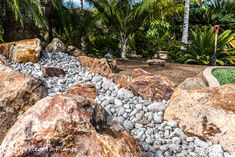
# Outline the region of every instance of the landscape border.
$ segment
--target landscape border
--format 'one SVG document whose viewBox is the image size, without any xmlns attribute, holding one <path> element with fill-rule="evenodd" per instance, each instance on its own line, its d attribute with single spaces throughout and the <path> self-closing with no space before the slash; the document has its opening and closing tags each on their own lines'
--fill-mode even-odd
<svg viewBox="0 0 235 157">
<path fill-rule="evenodd" d="M 209 87 L 219 87 L 221 86 L 219 82 L 216 77 L 213 76 L 212 72 L 217 69 L 235 69 L 235 67 L 229 66 L 211 66 L 213 67 L 208 67 L 205 69 L 204 69 L 203 73 L 203 77 L 205 78 L 207 82 Z"/>
</svg>

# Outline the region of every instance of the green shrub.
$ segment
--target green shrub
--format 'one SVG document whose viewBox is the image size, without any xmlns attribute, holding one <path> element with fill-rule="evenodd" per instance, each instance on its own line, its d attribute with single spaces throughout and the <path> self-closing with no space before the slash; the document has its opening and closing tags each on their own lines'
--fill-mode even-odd
<svg viewBox="0 0 235 157">
<path fill-rule="evenodd" d="M 87 46 L 87 50 L 88 52 L 93 54 L 96 56 L 103 56 L 108 53 L 109 53 L 117 57 L 120 57 L 119 46 L 118 48 L 119 41 L 117 37 L 114 32 L 112 35 L 108 33 L 102 32 L 104 31 L 100 31 L 97 29 L 95 29 L 94 32 L 89 34 L 88 39 Z"/>
<path fill-rule="evenodd" d="M 235 34 L 230 30 L 227 30 L 222 33 L 218 36 L 218 42 L 216 51 L 215 55 L 214 49 L 215 41 L 215 37 L 214 33 L 213 28 L 205 27 L 201 30 L 198 26 L 196 29 L 191 31 L 191 44 L 185 45 L 185 49 L 179 59 L 182 62 L 187 63 L 202 64 L 207 65 L 211 63 L 213 59 L 216 59 L 216 63 L 220 65 L 231 64 L 235 64 L 235 49 L 233 48 L 229 45 L 229 41 L 233 40 L 235 38 Z"/>
<path fill-rule="evenodd" d="M 164 20 L 154 20 L 149 23 L 147 23 L 143 26 L 139 28 L 139 30 L 135 35 L 133 39 L 132 49 L 136 49 L 135 50 L 137 53 L 138 54 L 145 58 L 149 58 L 153 57 L 156 52 L 161 51 L 166 51 L 174 49 L 177 43 L 173 36 L 172 30 L 172 26 L 168 21 Z"/>
</svg>

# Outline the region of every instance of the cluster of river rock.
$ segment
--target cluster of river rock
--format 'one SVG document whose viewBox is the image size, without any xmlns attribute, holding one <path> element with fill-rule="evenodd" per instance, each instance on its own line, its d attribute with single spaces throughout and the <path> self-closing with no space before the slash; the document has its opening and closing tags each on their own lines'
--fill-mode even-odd
<svg viewBox="0 0 235 157">
<path fill-rule="evenodd" d="M 76 156 L 80 157 L 87 156 L 91 157 L 100 156 L 108 157 L 117 156 L 126 156 L 169 157 L 173 156 L 180 157 L 233 157 L 235 150 L 235 121 L 235 85 L 229 85 L 219 88 L 208 88 L 201 77 L 189 79 L 175 89 L 173 83 L 163 76 L 154 76 L 141 69 L 135 69 L 130 77 L 113 73 L 116 69 L 116 62 L 84 56 L 74 57 L 80 52 L 70 46 L 66 49 L 62 42 L 56 39 L 43 52 L 40 47 L 34 52 L 23 53 L 17 50 L 28 44 L 24 42 L 14 46 L 10 51 L 11 43 L 6 46 L 1 53 L 8 58 L 0 62 L 0 101 L 1 109 L 0 116 L 1 136 L 0 157 L 49 156 Z M 64 53 L 68 48 L 70 52 Z"/>
</svg>

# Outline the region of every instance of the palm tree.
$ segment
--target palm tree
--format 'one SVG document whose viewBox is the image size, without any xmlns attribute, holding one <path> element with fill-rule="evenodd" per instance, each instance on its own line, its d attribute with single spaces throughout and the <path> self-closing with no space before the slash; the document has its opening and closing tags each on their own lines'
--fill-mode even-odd
<svg viewBox="0 0 235 157">
<path fill-rule="evenodd" d="M 51 37 L 52 34 L 51 21 L 51 16 L 47 17 L 48 11 L 50 15 L 50 13 L 55 12 L 58 14 L 58 18 L 55 20 L 59 21 L 65 32 L 67 32 L 67 28 L 68 24 L 66 24 L 65 16 L 64 12 L 65 8 L 63 5 L 63 0 L 0 0 L 1 6 L 0 5 L 1 12 L 10 12 L 15 19 L 15 20 L 20 22 L 23 27 L 25 18 L 26 17 L 32 20 L 35 25 L 39 28 L 41 28 L 45 29 L 50 32 L 49 33 Z M 1 19 L 0 26 L 1 29 L 3 26 L 3 31 L 5 26 L 1 25 L 2 20 Z M 0 16 L 2 19 L 6 15 L 1 14 Z M 2 29 L 1 32 L 3 32 Z"/>
<path fill-rule="evenodd" d="M 121 47 L 120 50 L 121 56 L 122 58 L 126 58 L 126 48 L 129 37 L 137 30 L 144 20 L 147 14 L 143 13 L 137 15 L 137 11 L 139 6 L 137 5 L 133 5 L 133 3 L 129 0 L 87 0 L 91 3 L 92 3 L 99 13 L 99 14 L 96 16 L 101 18 L 101 20 L 105 21 L 107 25 L 118 33 L 120 43 Z"/>
<path fill-rule="evenodd" d="M 23 12 L 25 13 L 32 18 L 33 22 L 37 25 L 35 26 L 41 27 L 46 24 L 45 21 L 45 19 L 43 17 L 43 11 L 42 9 L 40 0 L 4 0 L 3 4 L 4 3 L 7 4 L 10 8 L 14 15 L 15 19 L 21 22 L 22 25 L 25 14 L 24 15 L 22 14 Z"/>
<path fill-rule="evenodd" d="M 186 44 L 188 43 L 189 29 L 189 16 L 190 4 L 190 0 L 185 0 L 185 4 L 184 15 L 184 21 L 183 32 L 182 39 L 182 43 Z M 183 46 L 181 46 L 182 51 L 184 49 L 186 48 Z"/>
</svg>

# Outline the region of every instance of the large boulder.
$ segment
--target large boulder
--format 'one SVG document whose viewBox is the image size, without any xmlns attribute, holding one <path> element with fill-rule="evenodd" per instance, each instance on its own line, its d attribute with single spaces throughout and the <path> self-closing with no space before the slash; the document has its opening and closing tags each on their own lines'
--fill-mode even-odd
<svg viewBox="0 0 235 157">
<path fill-rule="evenodd" d="M 124 88 L 129 89 L 129 83 L 131 79 L 132 78 L 124 75 L 118 74 L 114 74 L 110 76 L 109 75 L 109 79 L 110 79 L 114 82 L 120 86 Z"/>
<path fill-rule="evenodd" d="M 140 68 L 135 68 L 137 69 L 133 69 L 132 74 L 131 78 L 132 76 L 132 79 L 136 78 L 140 76 L 152 76 L 152 74 Z"/>
<path fill-rule="evenodd" d="M 112 75 L 117 69 L 117 65 L 115 60 L 109 61 L 105 59 L 92 58 L 92 57 L 85 56 L 81 56 L 80 55 L 79 60 L 82 66 L 86 67 L 91 71 L 94 73 L 100 74 L 101 75 L 105 77 L 108 77 Z"/>
<path fill-rule="evenodd" d="M 65 52 L 66 51 L 66 47 L 64 43 L 59 39 L 58 38 L 54 38 L 50 44 L 49 43 L 45 49 L 46 51 L 51 52 Z"/>
<path fill-rule="evenodd" d="M 91 84 L 78 84 L 74 86 L 70 88 L 69 87 L 68 93 L 73 94 L 87 98 L 89 98 L 93 100 L 95 99 L 98 94 L 98 93 L 95 86 Z"/>
<path fill-rule="evenodd" d="M 45 156 L 58 157 L 76 157 L 80 156 L 93 157 L 134 157 L 141 156 L 139 146 L 130 135 L 130 134 L 123 129 L 120 125 L 112 120 L 112 119 L 102 107 L 95 104 L 91 101 L 75 95 L 59 95 L 52 97 L 47 97 L 39 101 L 27 111 L 21 117 L 10 130 L 3 141 L 0 147 L 0 156 L 11 157 Z"/>
<path fill-rule="evenodd" d="M 235 152 L 235 89 L 235 85 L 227 85 L 225 86 L 216 88 L 216 87 L 196 89 L 190 90 L 177 90 L 173 95 L 169 103 L 164 115 L 164 119 L 170 121 L 176 121 L 179 125 L 181 129 L 188 133 L 192 135 L 196 135 L 206 140 L 218 141 L 223 147 L 227 151 Z"/>
<path fill-rule="evenodd" d="M 8 58 L 8 59 L 17 63 L 36 62 L 38 61 L 40 57 L 41 47 L 41 42 L 40 40 L 36 38 L 36 39 L 23 40 L 14 42 L 4 43 L 0 44 L 0 54 Z"/>
<path fill-rule="evenodd" d="M 44 97 L 47 96 L 47 89 L 42 81 L 16 71 L 15 71 L 9 67 L 2 64 L 0 64 L 0 109 L 1 107 L 0 114 L 0 140 L 1 142 L 5 135 L 8 130 L 14 123 L 17 119 L 18 115 L 22 114 L 23 112 L 35 103 L 35 102 Z"/>
<path fill-rule="evenodd" d="M 204 78 L 197 76 L 199 77 L 189 78 L 188 78 L 175 89 L 178 90 L 188 90 L 197 89 L 201 89 L 207 87 L 208 87 L 208 86 L 204 80 L 202 79 Z"/>
<path fill-rule="evenodd" d="M 130 81 L 129 87 L 135 95 L 137 95 L 141 96 L 145 99 L 151 99 L 156 101 L 169 100 L 174 90 L 174 85 L 170 80 L 163 76 L 159 75 L 152 76 L 150 75 L 143 75 L 135 78 Z"/>
</svg>

